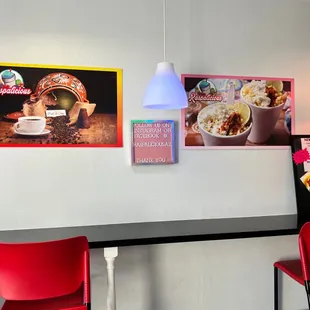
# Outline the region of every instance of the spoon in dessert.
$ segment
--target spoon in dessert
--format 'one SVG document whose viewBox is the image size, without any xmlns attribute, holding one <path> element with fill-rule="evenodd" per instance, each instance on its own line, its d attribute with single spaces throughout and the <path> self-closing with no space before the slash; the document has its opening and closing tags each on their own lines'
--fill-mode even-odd
<svg viewBox="0 0 310 310">
<path fill-rule="evenodd" d="M 232 106 L 233 106 L 235 99 L 235 87 L 234 82 L 230 82 L 229 85 L 228 95 L 227 100 L 227 105 Z"/>
</svg>

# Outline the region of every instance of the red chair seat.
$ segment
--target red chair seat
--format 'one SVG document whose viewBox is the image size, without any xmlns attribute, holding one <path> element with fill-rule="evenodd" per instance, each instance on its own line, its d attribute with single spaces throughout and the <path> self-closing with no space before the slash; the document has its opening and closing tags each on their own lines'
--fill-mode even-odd
<svg viewBox="0 0 310 310">
<path fill-rule="evenodd" d="M 279 310 L 279 291 L 278 274 L 278 270 L 280 270 L 286 274 L 300 284 L 304 286 L 307 294 L 308 308 L 310 310 L 310 247 L 310 222 L 306 222 L 300 230 L 298 240 L 300 256 L 300 259 L 281 261 L 276 262 L 272 265 L 274 265 L 274 309 Z"/>
<path fill-rule="evenodd" d="M 302 285 L 304 285 L 304 279 L 302 271 L 301 262 L 300 258 L 296 260 L 292 260 L 280 261 L 274 263 L 274 267 L 275 267 L 279 269 L 286 274 Z"/>
<path fill-rule="evenodd" d="M 89 250 L 88 239 L 84 236 L 78 236 L 78 237 L 34 243 L 0 243 L 0 295 L 5 301 L 2 310 L 82 310 L 90 309 L 90 279 Z"/>
<path fill-rule="evenodd" d="M 60 297 L 41 300 L 17 301 L 12 301 L 6 300 L 1 310 L 57 310 L 61 309 L 80 310 L 87 310 L 87 306 L 83 304 L 83 286 L 79 290 L 72 294 Z"/>
</svg>

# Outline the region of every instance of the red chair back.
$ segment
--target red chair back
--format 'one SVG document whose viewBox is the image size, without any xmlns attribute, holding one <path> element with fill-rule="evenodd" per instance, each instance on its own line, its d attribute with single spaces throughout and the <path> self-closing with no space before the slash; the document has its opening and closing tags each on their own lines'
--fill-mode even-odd
<svg viewBox="0 0 310 310">
<path fill-rule="evenodd" d="M 307 223 L 303 225 L 300 231 L 299 236 L 299 249 L 300 253 L 303 276 L 305 281 L 309 281 L 310 279 L 310 228 L 310 222 L 307 222 Z"/>
<path fill-rule="evenodd" d="M 78 290 L 84 281 L 85 288 L 84 297 L 89 300 L 89 285 L 90 287 L 89 275 L 89 249 L 88 242 L 86 237 L 75 237 L 67 239 L 35 243 L 20 243 L 16 244 L 0 243 L 0 296 L 7 300 L 32 300 L 52 298 L 70 294 Z M 85 299 L 85 304 L 90 301 Z"/>
</svg>

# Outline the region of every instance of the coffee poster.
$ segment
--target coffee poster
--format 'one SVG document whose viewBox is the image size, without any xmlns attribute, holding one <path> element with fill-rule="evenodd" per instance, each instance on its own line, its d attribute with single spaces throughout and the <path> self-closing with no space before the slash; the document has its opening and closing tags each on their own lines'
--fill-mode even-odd
<svg viewBox="0 0 310 310">
<path fill-rule="evenodd" d="M 122 147 L 122 69 L 117 69 L 32 65 L 0 63 L 0 146 L 15 147 L 20 147 L 24 146 L 31 147 Z"/>
<path fill-rule="evenodd" d="M 188 108 L 182 110 L 181 115 L 183 147 L 187 149 L 238 148 L 288 148 L 290 144 L 290 136 L 294 131 L 293 121 L 294 113 L 294 80 L 287 78 L 276 78 L 198 75 L 182 75 L 182 81 L 188 97 Z"/>
</svg>

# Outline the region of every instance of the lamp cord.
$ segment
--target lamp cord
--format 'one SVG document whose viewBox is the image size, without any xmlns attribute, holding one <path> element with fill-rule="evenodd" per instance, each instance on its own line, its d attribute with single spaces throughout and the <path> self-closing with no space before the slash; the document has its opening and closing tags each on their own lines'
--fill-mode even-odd
<svg viewBox="0 0 310 310">
<path fill-rule="evenodd" d="M 163 0 L 163 24 L 164 40 L 164 62 L 166 62 L 166 0 Z"/>
</svg>

